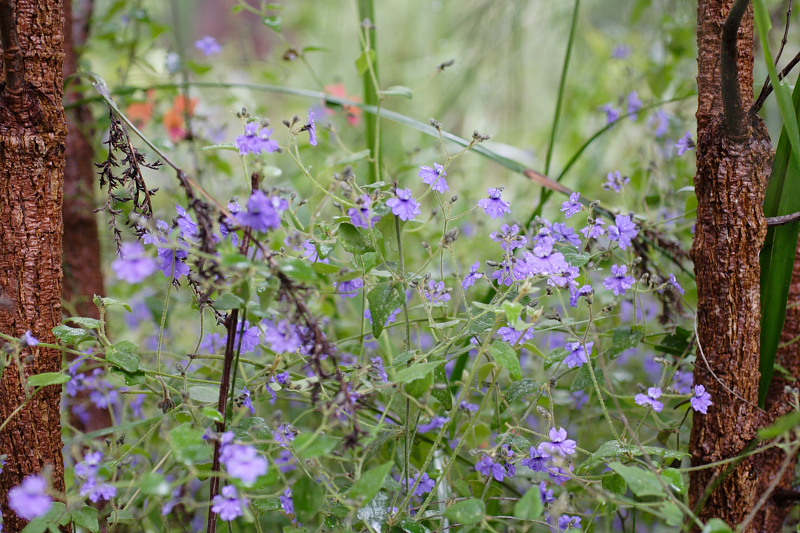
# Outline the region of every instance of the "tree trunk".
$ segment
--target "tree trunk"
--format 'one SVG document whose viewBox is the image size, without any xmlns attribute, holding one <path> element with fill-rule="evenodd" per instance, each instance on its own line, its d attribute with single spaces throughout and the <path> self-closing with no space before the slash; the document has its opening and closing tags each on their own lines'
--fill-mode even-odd
<svg viewBox="0 0 800 533">
<path fill-rule="evenodd" d="M 4 305 L 0 306 L 0 331 L 20 337 L 28 330 L 44 342 L 56 342 L 51 330 L 61 321 L 62 203 L 66 129 L 62 104 L 63 88 L 63 9 L 60 0 L 0 0 L 0 32 L 2 36 L 4 84 L 0 93 L 0 288 Z M 59 371 L 63 365 L 60 350 L 37 347 L 23 349 L 20 355 L 21 369 L 12 361 L 0 380 L 0 421 L 6 421 L 23 402 L 28 402 L 8 423 L 0 434 L 0 450 L 8 455 L 8 462 L 0 479 L 0 505 L 3 511 L 5 531 L 20 531 L 24 524 L 7 505 L 7 491 L 29 475 L 41 472 L 49 464 L 54 491 L 65 490 L 59 405 L 62 386 L 46 387 L 31 398 L 21 378 L 44 372 Z"/>
</svg>

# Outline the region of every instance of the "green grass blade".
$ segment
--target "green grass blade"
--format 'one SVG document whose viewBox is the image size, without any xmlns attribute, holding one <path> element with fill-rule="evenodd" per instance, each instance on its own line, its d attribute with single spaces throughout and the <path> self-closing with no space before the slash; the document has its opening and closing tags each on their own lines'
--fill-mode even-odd
<svg viewBox="0 0 800 533">
<path fill-rule="evenodd" d="M 360 23 L 369 20 L 371 24 L 367 27 L 363 27 L 362 46 L 362 57 L 366 63 L 366 68 L 362 74 L 364 97 L 364 102 L 370 106 L 379 107 L 379 89 L 375 24 L 375 13 L 373 0 L 358 0 L 358 12 Z M 374 183 L 380 180 L 381 156 L 379 118 L 379 114 L 368 114 L 364 117 L 367 146 L 371 154 L 371 163 L 369 167 L 370 182 Z"/>
<path fill-rule="evenodd" d="M 774 365 L 786 315 L 786 310 L 800 228 L 800 223 L 796 223 L 770 227 L 760 258 L 761 268 L 761 354 L 759 366 L 761 375 L 759 386 L 759 404 L 764 406 L 773 374 Z M 764 203 L 765 216 L 771 217 L 800 211 L 800 167 L 792 149 L 787 131 L 785 127 L 780 137 L 774 161 L 773 168 Z M 792 98 L 794 109 L 792 114 L 795 119 L 800 119 L 800 86 L 796 85 Z"/>
</svg>

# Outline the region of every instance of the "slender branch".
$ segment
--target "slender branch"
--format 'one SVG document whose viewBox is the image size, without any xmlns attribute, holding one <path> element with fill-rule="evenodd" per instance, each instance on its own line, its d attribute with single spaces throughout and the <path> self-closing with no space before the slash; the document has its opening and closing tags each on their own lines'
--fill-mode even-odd
<svg viewBox="0 0 800 533">
<path fill-rule="evenodd" d="M 736 0 L 724 24 L 722 32 L 721 61 L 721 88 L 724 112 L 724 120 L 726 133 L 733 138 L 744 138 L 747 134 L 747 121 L 742 105 L 742 96 L 739 87 L 739 70 L 737 58 L 738 32 L 742 19 L 747 9 L 750 0 Z"/>
<path fill-rule="evenodd" d="M 24 63 L 19 44 L 16 26 L 16 0 L 0 0 L 0 41 L 3 51 L 3 68 L 5 73 L 6 83 L 5 90 L 10 98 L 19 97 L 25 89 L 24 68 Z"/>
<path fill-rule="evenodd" d="M 768 226 L 776 226 L 785 225 L 800 220 L 800 212 L 797 212 L 789 214 L 766 218 Z"/>
<path fill-rule="evenodd" d="M 765 81 L 764 86 L 758 98 L 751 108 L 751 114 L 757 113 L 763 105 L 763 104 L 774 89 L 768 77 Z M 778 75 L 779 81 L 786 77 L 797 64 L 800 63 L 800 52 L 797 53 L 781 71 Z"/>
</svg>

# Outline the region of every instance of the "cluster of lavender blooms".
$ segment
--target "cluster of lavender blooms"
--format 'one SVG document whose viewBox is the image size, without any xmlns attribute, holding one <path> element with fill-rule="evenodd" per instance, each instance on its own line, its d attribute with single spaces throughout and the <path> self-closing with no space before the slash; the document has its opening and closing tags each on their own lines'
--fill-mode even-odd
<svg viewBox="0 0 800 533">
<path fill-rule="evenodd" d="M 619 214 L 607 222 L 590 212 L 585 226 L 577 230 L 564 223 L 539 218 L 531 229 L 505 223 L 488 237 L 499 245 L 498 260 L 485 262 L 494 272 L 483 274 L 480 261 L 473 264 L 460 282 L 463 294 L 482 281 L 499 290 L 540 282 L 550 291 L 567 293 L 569 305 L 574 308 L 605 290 L 604 299 L 615 302 L 638 284 L 622 252 L 631 249 L 641 230 L 634 214 Z M 119 258 L 111 265 L 119 279 L 138 284 L 158 271 L 174 282 L 191 275 L 190 258 L 199 238 L 199 227 L 186 210 L 177 205 L 173 222 L 158 221 L 145 232 L 141 242 L 123 243 Z M 537 472 L 550 479 L 538 483 L 543 506 L 556 502 L 554 491 L 574 477 L 574 457 L 582 451 L 564 428 L 551 424 L 548 437 L 526 451 L 503 442 L 480 456 L 473 469 L 488 480 L 506 484 L 521 473 Z M 268 459 L 254 446 L 236 441 L 233 431 L 208 437 L 220 440 L 220 463 L 224 468 L 224 485 L 211 502 L 211 511 L 227 522 L 245 516 L 251 503 L 247 492 L 270 471 Z M 244 355 L 266 350 L 286 358 L 286 366 L 309 359 L 319 341 L 304 325 L 296 324 L 279 309 L 241 319 L 236 328 L 236 345 Z M 244 208 L 232 201 L 213 239 L 238 244 L 240 229 L 262 237 L 281 228 L 290 203 L 278 194 L 257 190 L 250 195 Z M 411 188 L 396 187 L 371 194 L 358 194 L 345 211 L 354 227 L 370 231 L 388 213 L 403 221 L 413 221 L 422 214 L 422 206 Z M 391 369 L 377 352 L 376 339 L 362 335 L 369 363 L 360 367 L 343 355 L 338 367 L 360 378 L 347 382 L 339 394 L 349 394 L 354 400 L 365 399 L 389 381 Z M 119 408 L 121 389 L 114 389 L 101 368 L 80 372 L 83 359 L 71 366 L 67 392 L 72 397 L 84 390 L 98 408 Z M 43 476 L 31 476 L 9 493 L 9 506 L 22 518 L 29 519 L 47 513 L 53 501 Z M 89 452 L 75 467 L 75 475 L 81 482 L 80 494 L 94 502 L 115 498 L 117 489 L 103 476 L 103 452 Z M 258 391 L 263 388 L 275 405 L 279 392 L 292 386 L 292 372 L 274 369 L 266 379 L 238 390 L 237 404 L 255 416 Z M 280 423 L 271 431 L 275 448 L 269 457 L 283 476 L 299 469 L 291 444 L 301 432 L 290 423 Z M 247 122 L 244 134 L 236 138 L 235 146 L 243 156 L 273 153 L 281 150 L 266 123 Z M 457 300 L 445 280 L 426 279 L 415 286 L 425 308 L 447 311 Z M 593 246 L 613 253 L 608 277 L 594 281 L 569 259 Z M 567 336 L 558 342 L 566 369 L 578 369 L 592 362 L 596 341 Z M 492 334 L 520 351 L 537 336 L 535 324 L 529 312 L 526 319 L 511 320 Z M 693 410 L 705 414 L 714 403 L 703 385 L 691 385 L 683 374 L 675 373 L 673 388 L 688 399 Z M 503 198 L 503 187 L 492 187 L 476 205 L 490 220 L 503 219 L 511 214 L 511 202 Z M 444 478 L 411 470 L 399 484 L 418 499 L 430 494 Z M 366 275 L 333 283 L 340 302 L 357 302 L 376 280 Z M 435 194 L 450 191 L 445 164 L 422 165 L 417 175 Z M 435 415 L 415 428 L 418 435 L 448 431 L 460 417 Z M 658 385 L 635 397 L 635 403 L 660 414 L 664 408 L 664 393 Z M 561 513 L 546 518 L 559 531 L 581 528 L 582 516 Z M 579 192 L 573 192 L 560 208 L 566 220 L 588 209 Z M 310 238 L 293 248 L 311 263 L 329 263 Z M 283 512 L 297 525 L 292 488 L 285 488 L 278 498 Z M 224 339 L 216 332 L 204 337 L 201 352 L 220 353 Z M 609 173 L 605 187 L 620 193 L 630 180 L 619 172 Z M 643 103 L 635 92 L 627 96 L 628 112 L 634 120 Z M 479 416 L 481 407 L 465 400 L 458 406 L 461 416 Z M 352 420 L 358 412 L 336 406 L 330 410 L 333 419 Z M 302 127 L 312 145 L 317 143 L 313 113 L 309 113 L 308 123 Z M 164 507 L 166 515 L 179 501 L 184 490 L 181 486 Z M 294 365 L 291 371 L 317 377 L 309 365 Z M 574 401 L 580 406 L 591 400 L 589 394 L 575 390 Z M 663 285 L 684 292 L 672 273 Z M 386 317 L 386 325 L 396 322 L 402 306 Z M 197 47 L 207 53 L 218 53 L 209 41 Z M 687 133 L 678 151 L 691 148 L 691 135 Z M 406 304 L 412 301 L 413 291 L 405 293 Z M 365 307 L 364 316 L 371 321 L 371 310 Z M 476 336 L 471 340 L 476 346 L 484 342 Z M 454 449 L 459 437 L 449 444 Z M 28 346 L 37 340 L 31 335 Z"/>
</svg>

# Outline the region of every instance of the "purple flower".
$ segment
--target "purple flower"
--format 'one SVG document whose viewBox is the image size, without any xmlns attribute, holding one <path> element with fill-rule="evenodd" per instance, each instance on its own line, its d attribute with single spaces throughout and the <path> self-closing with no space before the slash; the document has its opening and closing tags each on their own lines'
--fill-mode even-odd
<svg viewBox="0 0 800 533">
<path fill-rule="evenodd" d="M 389 199 L 386 203 L 386 205 L 392 208 L 392 212 L 402 220 L 406 221 L 411 220 L 416 216 L 420 214 L 420 204 L 413 198 L 411 189 L 396 189 L 395 193 L 397 197 Z"/>
<path fill-rule="evenodd" d="M 22 340 L 25 345 L 31 347 L 37 346 L 41 342 L 33 335 L 31 330 L 27 330 L 23 335 Z M 2 472 L 2 468 L 0 468 L 0 472 Z"/>
<path fill-rule="evenodd" d="M 639 97 L 637 91 L 632 91 L 627 98 L 627 110 L 630 115 L 630 117 L 633 121 L 637 120 L 638 116 L 638 111 L 640 111 L 643 105 L 642 101 Z"/>
<path fill-rule="evenodd" d="M 582 390 L 577 391 L 573 391 L 570 395 L 574 401 L 576 410 L 580 410 L 587 404 L 589 400 L 589 394 Z"/>
<path fill-rule="evenodd" d="M 379 356 L 369 359 L 372 364 L 372 369 L 378 376 L 383 382 L 388 382 L 388 375 L 385 369 L 383 359 Z"/>
<path fill-rule="evenodd" d="M 84 497 L 88 496 L 92 502 L 97 502 L 102 500 L 109 501 L 117 495 L 117 489 L 112 484 L 106 483 L 95 477 L 86 480 L 80 489 L 80 495 Z"/>
<path fill-rule="evenodd" d="M 684 290 L 677 280 L 674 274 L 670 274 L 668 281 L 675 289 L 683 295 L 686 294 Z"/>
<path fill-rule="evenodd" d="M 436 480 L 429 477 L 428 473 L 424 473 L 420 476 L 416 476 L 411 484 L 412 488 L 417 482 L 417 478 L 419 478 L 419 482 L 416 489 L 414 493 L 417 496 L 423 496 L 423 495 L 431 492 L 435 486 Z"/>
<path fill-rule="evenodd" d="M 179 229 L 179 237 L 188 240 L 190 240 L 195 238 L 200 234 L 196 223 L 192 219 L 185 209 L 178 205 L 176 205 L 176 210 L 178 213 L 178 217 L 176 217 L 175 221 Z"/>
<path fill-rule="evenodd" d="M 222 446 L 220 452 L 220 463 L 225 466 L 229 475 L 241 481 L 247 486 L 252 485 L 261 476 L 266 474 L 268 470 L 268 464 L 267 460 L 260 456 L 254 446 L 229 443 Z"/>
<path fill-rule="evenodd" d="M 577 529 L 581 529 L 581 517 L 577 516 L 561 515 L 558 521 L 559 527 L 559 531 L 566 531 L 571 528 Z"/>
<path fill-rule="evenodd" d="M 580 230 L 584 235 L 587 240 L 591 238 L 597 238 L 605 234 L 606 230 L 602 227 L 605 225 L 605 221 L 599 218 L 594 220 L 594 222 L 590 222 L 588 226 Z"/>
<path fill-rule="evenodd" d="M 572 289 L 570 293 L 570 307 L 577 307 L 580 296 L 589 295 L 593 294 L 593 287 L 590 285 L 585 285 L 578 289 Z"/>
<path fill-rule="evenodd" d="M 585 345 L 580 342 L 571 342 L 566 344 L 566 348 L 570 352 L 564 360 L 569 368 L 580 367 L 585 363 L 589 362 L 588 356 L 591 356 L 594 342 L 587 342 Z"/>
<path fill-rule="evenodd" d="M 419 172 L 419 177 L 421 177 L 424 183 L 431 185 L 432 190 L 443 193 L 449 190 L 449 186 L 447 182 L 444 178 L 447 174 L 444 168 L 444 166 L 434 162 L 434 168 L 426 166 L 422 166 Z"/>
<path fill-rule="evenodd" d="M 145 256 L 144 246 L 138 242 L 127 242 L 122 244 L 120 251 L 120 257 L 112 263 L 112 267 L 115 272 L 118 279 L 131 283 L 138 283 L 142 281 L 158 270 L 158 265 L 156 261 L 149 257 Z"/>
<path fill-rule="evenodd" d="M 244 322 L 240 319 L 236 327 L 235 348 L 239 348 L 239 338 L 241 334 L 241 352 L 246 353 L 253 352 L 259 344 L 261 336 L 261 329 L 257 326 L 251 326 L 249 321 L 244 320 Z"/>
<path fill-rule="evenodd" d="M 691 394 L 692 390 L 693 376 L 691 372 L 681 370 L 677 370 L 673 377 L 673 381 L 672 385 L 675 390 L 682 394 Z"/>
<path fill-rule="evenodd" d="M 179 280 L 183 276 L 187 276 L 190 272 L 190 267 L 185 261 L 188 257 L 188 251 L 181 248 L 175 249 L 167 247 L 161 247 L 158 251 L 159 258 L 161 262 L 159 266 L 165 276 L 171 277 L 175 280 Z"/>
<path fill-rule="evenodd" d="M 510 203 L 501 199 L 502 188 L 489 188 L 488 193 L 489 197 L 478 202 L 478 205 L 484 209 L 486 214 L 494 219 L 502 217 L 505 213 L 510 213 Z"/>
<path fill-rule="evenodd" d="M 539 487 L 542 503 L 544 506 L 555 501 L 554 493 L 552 489 L 548 489 L 545 480 L 539 483 Z"/>
<path fill-rule="evenodd" d="M 8 505 L 21 519 L 30 520 L 48 513 L 54 500 L 46 493 L 47 487 L 47 481 L 39 475 L 30 475 L 24 479 L 21 484 L 10 489 L 8 493 Z"/>
<path fill-rule="evenodd" d="M 501 336 L 503 340 L 513 345 L 515 345 L 520 342 L 525 342 L 534 338 L 534 330 L 533 325 L 523 331 L 519 331 L 509 324 L 498 329 L 497 334 Z"/>
<path fill-rule="evenodd" d="M 612 57 L 615 59 L 625 59 L 630 55 L 631 51 L 631 47 L 625 44 L 618 44 L 613 48 L 612 53 Z"/>
<path fill-rule="evenodd" d="M 267 196 L 263 191 L 257 190 L 252 194 L 247 203 L 247 211 L 238 213 L 236 217 L 239 224 L 251 228 L 256 231 L 267 232 L 280 226 L 281 222 L 281 211 L 282 203 L 280 198 Z"/>
<path fill-rule="evenodd" d="M 318 146 L 318 141 L 316 131 L 316 126 L 314 118 L 314 114 L 313 110 L 309 110 L 308 115 L 308 121 L 306 125 L 304 125 L 301 131 L 307 131 L 309 134 L 309 144 L 313 146 Z"/>
<path fill-rule="evenodd" d="M 532 446 L 529 451 L 529 457 L 524 459 L 521 461 L 523 465 L 534 471 L 543 472 L 547 471 L 547 462 L 551 459 L 551 455 L 545 451 L 543 442 L 538 448 Z"/>
<path fill-rule="evenodd" d="M 441 429 L 451 419 L 448 417 L 434 417 L 429 424 L 420 424 L 418 427 L 418 433 L 426 433 L 435 430 Z"/>
<path fill-rule="evenodd" d="M 618 193 L 622 193 L 622 189 L 626 184 L 630 183 L 630 178 L 627 176 L 623 176 L 620 171 L 616 171 L 607 173 L 607 181 L 603 184 L 603 188 L 607 190 L 613 190 Z"/>
<path fill-rule="evenodd" d="M 550 442 L 543 442 L 542 445 L 550 454 L 570 455 L 575 453 L 576 443 L 573 439 L 567 439 L 567 431 L 561 427 L 557 428 L 552 428 L 549 430 Z"/>
<path fill-rule="evenodd" d="M 277 429 L 273 436 L 278 444 L 283 447 L 288 448 L 290 444 L 297 436 L 297 430 L 292 426 L 288 424 L 280 424 Z"/>
<path fill-rule="evenodd" d="M 89 452 L 84 456 L 84 460 L 75 465 L 75 475 L 84 478 L 96 477 L 101 463 L 104 456 L 102 452 L 99 451 L 95 452 Z"/>
<path fill-rule="evenodd" d="M 209 36 L 205 36 L 195 42 L 195 48 L 201 51 L 204 55 L 209 56 L 216 54 L 222 51 L 222 47 L 214 37 Z"/>
<path fill-rule="evenodd" d="M 604 285 L 607 289 L 612 290 L 615 295 L 619 296 L 624 295 L 626 291 L 635 285 L 635 278 L 627 275 L 627 265 L 616 265 L 616 264 L 611 266 L 612 276 L 605 278 Z"/>
<path fill-rule="evenodd" d="M 471 267 L 470 272 L 464 279 L 462 283 L 462 288 L 466 291 L 470 287 L 475 284 L 477 280 L 484 276 L 483 274 L 477 271 L 480 267 L 480 262 L 475 262 Z"/>
<path fill-rule="evenodd" d="M 608 238 L 613 241 L 618 241 L 621 249 L 624 250 L 632 245 L 632 239 L 636 238 L 638 234 L 638 229 L 631 216 L 627 215 L 616 215 L 615 220 L 615 224 L 608 227 Z"/>
<path fill-rule="evenodd" d="M 283 494 L 279 497 L 281 504 L 282 508 L 286 514 L 291 516 L 295 515 L 295 511 L 293 499 L 293 494 L 291 488 L 286 488 Z M 297 520 L 293 519 L 293 524 Z"/>
<path fill-rule="evenodd" d="M 239 498 L 237 490 L 234 485 L 227 485 L 221 489 L 221 494 L 216 495 L 212 501 L 212 512 L 219 514 L 220 518 L 227 521 L 231 521 L 244 514 L 244 507 L 250 504 L 248 498 Z"/>
<path fill-rule="evenodd" d="M 678 156 L 681 156 L 689 150 L 695 149 L 695 144 L 693 140 L 691 132 L 687 132 L 676 144 L 678 151 Z"/>
<path fill-rule="evenodd" d="M 569 266 L 564 257 L 560 252 L 556 252 L 553 247 L 554 239 L 551 238 L 541 241 L 534 246 L 533 253 L 527 252 L 522 264 L 518 264 L 519 274 L 536 275 L 548 275 L 555 274 L 564 270 Z"/>
<path fill-rule="evenodd" d="M 363 278 L 356 278 L 351 280 L 334 283 L 338 294 L 346 298 L 353 298 L 358 296 L 359 290 L 364 287 L 364 282 Z"/>
<path fill-rule="evenodd" d="M 295 457 L 291 451 L 287 449 L 285 449 L 280 452 L 278 456 L 275 460 L 275 464 L 278 465 L 279 470 L 284 473 L 287 473 L 297 469 Z"/>
<path fill-rule="evenodd" d="M 265 342 L 271 345 L 271 349 L 277 353 L 292 353 L 301 347 L 301 341 L 295 327 L 287 320 L 281 320 L 276 324 L 269 320 L 264 320 L 261 324 L 265 327 L 264 338 Z"/>
<path fill-rule="evenodd" d="M 650 119 L 650 124 L 655 126 L 655 135 L 658 139 L 662 137 L 667 133 L 669 129 L 670 119 L 669 114 L 663 110 L 659 109 Z"/>
<path fill-rule="evenodd" d="M 690 401 L 693 409 L 704 414 L 707 414 L 708 407 L 714 403 L 711 400 L 711 396 L 705 389 L 704 385 L 696 385 L 694 388 L 694 395 Z"/>
<path fill-rule="evenodd" d="M 561 211 L 564 212 L 566 218 L 570 218 L 574 215 L 581 211 L 582 207 L 580 200 L 580 196 L 581 196 L 579 192 L 574 192 L 570 194 L 569 200 L 562 203 Z"/>
<path fill-rule="evenodd" d="M 613 106 L 609 103 L 601 107 L 601 110 L 605 112 L 607 117 L 607 124 L 611 124 L 619 120 L 620 115 L 620 111 Z"/>
<path fill-rule="evenodd" d="M 501 465 L 494 462 L 488 455 L 484 455 L 482 459 L 476 464 L 475 469 L 482 474 L 487 476 L 494 477 L 497 481 L 502 482 L 507 475 L 506 469 Z"/>
<path fill-rule="evenodd" d="M 643 394 L 637 394 L 635 397 L 635 403 L 642 406 L 651 405 L 655 412 L 661 412 L 664 406 L 664 404 L 657 399 L 662 395 L 662 390 L 657 387 L 650 387 L 647 391 L 647 395 Z"/>
<path fill-rule="evenodd" d="M 348 211 L 353 226 L 364 228 L 372 228 L 382 218 L 378 216 L 374 216 L 370 208 L 372 201 L 371 197 L 365 194 L 359 197 L 356 201 L 356 207 L 350 208 Z"/>
<path fill-rule="evenodd" d="M 477 404 L 471 403 L 466 401 L 462 401 L 460 405 L 461 408 L 469 412 L 477 412 L 480 408 L 481 407 Z"/>
<path fill-rule="evenodd" d="M 444 303 L 450 300 L 451 296 L 443 281 L 436 282 L 433 280 L 429 280 L 427 288 L 424 289 L 424 293 L 427 299 L 433 304 L 440 303 Z"/>
<path fill-rule="evenodd" d="M 305 240 L 302 245 L 305 251 L 303 256 L 313 263 L 319 262 L 324 263 L 329 263 L 329 258 L 321 259 L 318 252 L 317 248 L 314 243 L 310 240 Z"/>
<path fill-rule="evenodd" d="M 527 244 L 527 237 L 519 235 L 519 226 L 515 224 L 511 226 L 504 224 L 501 229 L 501 232 L 492 232 L 489 237 L 496 242 L 500 242 L 502 248 L 506 253 L 510 253 L 515 249 L 523 247 Z"/>
<path fill-rule="evenodd" d="M 580 247 L 581 241 L 574 229 L 563 223 L 557 222 L 552 225 L 552 234 L 556 241 L 557 242 L 567 242 L 575 247 Z"/>
<path fill-rule="evenodd" d="M 245 125 L 245 133 L 237 137 L 234 144 L 239 151 L 241 155 L 252 154 L 260 154 L 264 152 L 275 152 L 280 149 L 277 141 L 270 139 L 273 130 L 261 125 L 257 122 L 250 122 Z"/>
<path fill-rule="evenodd" d="M 252 394 L 249 388 L 245 387 L 242 389 L 242 393 L 239 397 L 239 400 L 242 406 L 246 407 L 254 416 L 256 413 L 255 406 L 254 406 L 251 394 Z"/>
</svg>

